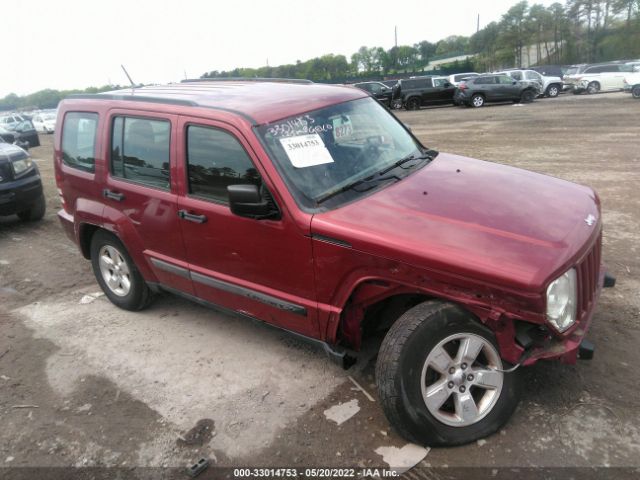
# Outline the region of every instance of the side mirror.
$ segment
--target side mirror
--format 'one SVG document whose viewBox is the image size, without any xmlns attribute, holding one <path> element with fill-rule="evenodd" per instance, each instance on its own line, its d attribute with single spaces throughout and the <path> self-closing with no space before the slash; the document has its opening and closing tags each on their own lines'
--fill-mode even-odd
<svg viewBox="0 0 640 480">
<path fill-rule="evenodd" d="M 276 218 L 280 215 L 272 203 L 263 198 L 261 194 L 258 186 L 251 184 L 227 185 L 229 204 L 231 212 L 236 215 L 249 218 L 258 219 Z"/>
<path fill-rule="evenodd" d="M 516 85 L 517 83 L 517 82 L 515 79 L 513 82 L 512 80 L 512 85 Z"/>
<path fill-rule="evenodd" d="M 445 82 L 443 86 L 446 88 L 449 88 L 453 86 L 450 82 L 446 81 L 448 82 Z"/>
</svg>

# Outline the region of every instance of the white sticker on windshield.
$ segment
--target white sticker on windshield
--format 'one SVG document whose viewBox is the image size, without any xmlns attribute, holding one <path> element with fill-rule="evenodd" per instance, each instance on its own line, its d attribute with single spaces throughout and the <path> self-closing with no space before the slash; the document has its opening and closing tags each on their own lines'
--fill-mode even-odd
<svg viewBox="0 0 640 480">
<path fill-rule="evenodd" d="M 297 168 L 303 168 L 330 163 L 334 161 L 326 147 L 321 137 L 317 134 L 304 135 L 279 139 L 293 166 Z"/>
</svg>

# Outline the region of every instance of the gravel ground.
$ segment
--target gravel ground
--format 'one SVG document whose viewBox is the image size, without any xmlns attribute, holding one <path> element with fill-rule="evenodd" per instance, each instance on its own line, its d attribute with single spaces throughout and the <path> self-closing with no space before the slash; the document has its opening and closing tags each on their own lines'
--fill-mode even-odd
<svg viewBox="0 0 640 480">
<path fill-rule="evenodd" d="M 426 450 L 408 444 L 392 431 L 375 398 L 374 369 L 376 341 L 371 341 L 358 367 L 345 372 L 332 365 L 322 353 L 276 330 L 218 313 L 167 295 L 157 300 L 149 310 L 137 314 L 120 311 L 100 295 L 89 264 L 63 234 L 55 215 L 59 205 L 52 171 L 52 136 L 41 136 L 42 146 L 31 151 L 43 174 L 48 206 L 47 217 L 37 224 L 22 224 L 14 216 L 0 219 L 0 467 L 118 466 L 140 471 L 142 466 L 184 466 L 203 456 L 223 466 L 398 466 L 419 463 L 423 467 L 488 467 L 497 473 L 511 467 L 570 467 L 615 466 L 640 468 L 639 370 L 635 368 L 640 337 L 640 189 L 640 129 L 640 103 L 621 93 L 539 100 L 529 105 L 497 105 L 476 109 L 441 107 L 397 114 L 427 146 L 444 151 L 509 164 L 593 186 L 602 198 L 604 219 L 604 260 L 618 280 L 617 288 L 603 292 L 589 338 L 598 346 L 594 360 L 570 366 L 542 362 L 524 371 L 526 390 L 521 405 L 504 430 L 485 440 L 459 448 Z M 373 396 L 373 401 L 354 385 L 352 379 Z"/>
</svg>

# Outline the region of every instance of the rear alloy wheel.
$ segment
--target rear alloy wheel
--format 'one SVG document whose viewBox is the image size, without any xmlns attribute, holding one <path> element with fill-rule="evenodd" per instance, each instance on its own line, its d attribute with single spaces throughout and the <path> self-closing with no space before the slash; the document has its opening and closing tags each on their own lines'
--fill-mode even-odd
<svg viewBox="0 0 640 480">
<path fill-rule="evenodd" d="M 430 446 L 451 446 L 469 443 L 493 433 L 503 426 L 516 408 L 519 397 L 519 372 L 504 373 L 509 366 L 501 360 L 493 333 L 459 306 L 439 301 L 429 301 L 410 309 L 394 323 L 384 340 L 379 353 L 376 368 L 376 379 L 382 406 L 387 417 L 400 434 L 408 440 Z"/>
<path fill-rule="evenodd" d="M 115 305 L 126 310 L 136 311 L 144 308 L 150 303 L 151 295 L 149 288 L 127 252 L 124 246 L 116 236 L 100 229 L 93 236 L 91 242 L 91 258 L 94 274 L 104 293 Z"/>
<path fill-rule="evenodd" d="M 557 97 L 559 94 L 559 88 L 555 85 L 550 85 L 547 90 L 547 96 L 551 98 Z"/>
<path fill-rule="evenodd" d="M 418 110 L 420 107 L 420 100 L 414 97 L 407 100 L 406 105 L 406 109 L 409 110 Z"/>
<path fill-rule="evenodd" d="M 478 108 L 483 106 L 485 102 L 484 96 L 477 94 L 471 98 L 471 104 L 474 108 Z"/>
<path fill-rule="evenodd" d="M 633 98 L 638 99 L 640 99 L 640 85 L 635 85 L 632 90 L 632 94 Z"/>
<path fill-rule="evenodd" d="M 587 87 L 587 92 L 590 94 L 594 94 L 599 92 L 601 87 L 599 83 L 594 81 L 595 82 L 590 82 Z"/>
<path fill-rule="evenodd" d="M 523 103 L 530 103 L 534 101 L 536 94 L 533 90 L 525 90 L 521 95 L 520 102 Z"/>
</svg>

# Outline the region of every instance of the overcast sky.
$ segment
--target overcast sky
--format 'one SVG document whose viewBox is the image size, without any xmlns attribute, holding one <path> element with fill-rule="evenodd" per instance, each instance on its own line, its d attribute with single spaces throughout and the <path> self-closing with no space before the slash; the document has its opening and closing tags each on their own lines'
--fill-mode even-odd
<svg viewBox="0 0 640 480">
<path fill-rule="evenodd" d="M 235 0 L 182 0 L 178 1 L 116 0 L 103 1 L 83 0 L 10 0 L 2 4 L 2 23 L 4 60 L 0 78 L 0 98 L 12 92 L 21 95 L 47 88 L 63 89 L 128 83 L 120 67 L 123 63 L 136 83 L 163 83 L 198 77 L 209 70 L 227 70 L 240 66 L 254 67 L 292 63 L 329 53 L 342 54 L 348 57 L 362 45 L 390 48 L 394 42 L 394 25 L 398 26 L 398 44 L 411 44 L 424 40 L 434 42 L 450 35 L 470 35 L 475 31 L 478 12 L 481 26 L 500 18 L 516 0 L 393 0 L 389 1 L 331 0 L 277 0 L 257 1 Z M 554 0 L 541 0 L 548 5 Z"/>
</svg>

